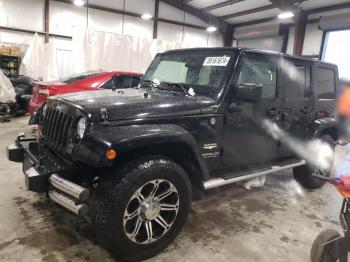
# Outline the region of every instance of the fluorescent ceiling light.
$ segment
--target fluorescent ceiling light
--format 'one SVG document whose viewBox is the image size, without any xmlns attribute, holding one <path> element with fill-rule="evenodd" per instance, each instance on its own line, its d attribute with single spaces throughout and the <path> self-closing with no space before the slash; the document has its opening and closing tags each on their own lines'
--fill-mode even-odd
<svg viewBox="0 0 350 262">
<path fill-rule="evenodd" d="M 84 0 L 75 0 L 73 1 L 74 5 L 82 7 L 80 6 L 82 6 L 86 3 L 85 2 Z"/>
<path fill-rule="evenodd" d="M 206 31 L 210 32 L 214 32 L 217 31 L 217 28 L 213 26 L 211 26 L 207 28 Z"/>
<path fill-rule="evenodd" d="M 278 15 L 279 20 L 280 19 L 286 19 L 294 17 L 294 13 L 290 12 L 284 12 Z"/>
<path fill-rule="evenodd" d="M 151 15 L 147 13 L 144 14 L 140 17 L 145 20 L 148 20 L 152 18 L 152 15 Z"/>
</svg>

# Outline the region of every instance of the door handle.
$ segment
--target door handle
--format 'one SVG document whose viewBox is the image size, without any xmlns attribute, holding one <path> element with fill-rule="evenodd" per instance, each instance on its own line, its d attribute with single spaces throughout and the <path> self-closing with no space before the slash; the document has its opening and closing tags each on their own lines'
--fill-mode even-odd
<svg viewBox="0 0 350 262">
<path fill-rule="evenodd" d="M 282 111 L 283 116 L 285 116 L 285 117 L 290 115 L 293 110 L 292 108 L 283 108 Z"/>
<path fill-rule="evenodd" d="M 306 114 L 311 112 L 313 110 L 307 107 L 305 107 L 299 111 Z"/>
<path fill-rule="evenodd" d="M 278 110 L 276 108 L 272 108 L 267 111 L 270 116 L 276 116 L 278 114 Z"/>
<path fill-rule="evenodd" d="M 294 110 L 291 108 L 284 108 L 283 110 L 282 108 L 282 113 L 289 114 Z"/>
</svg>

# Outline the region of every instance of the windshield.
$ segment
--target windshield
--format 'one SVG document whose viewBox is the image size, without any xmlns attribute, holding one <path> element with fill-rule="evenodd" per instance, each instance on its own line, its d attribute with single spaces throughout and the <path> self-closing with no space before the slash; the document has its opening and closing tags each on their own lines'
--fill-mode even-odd
<svg viewBox="0 0 350 262">
<path fill-rule="evenodd" d="M 102 72 L 103 71 L 86 71 L 88 72 L 84 72 L 77 74 L 71 75 L 60 79 L 60 82 L 68 84 L 76 81 L 85 79 L 85 78 L 93 76 L 98 74 Z"/>
<path fill-rule="evenodd" d="M 188 85 L 193 88 L 196 92 L 207 93 L 218 90 L 224 79 L 225 74 L 230 66 L 232 65 L 234 58 L 234 51 L 230 50 L 214 51 L 207 51 L 199 50 L 197 51 L 185 51 L 173 52 L 157 55 L 144 76 L 142 85 L 144 85 L 148 82 L 156 83 L 155 84 L 164 82 Z"/>
</svg>

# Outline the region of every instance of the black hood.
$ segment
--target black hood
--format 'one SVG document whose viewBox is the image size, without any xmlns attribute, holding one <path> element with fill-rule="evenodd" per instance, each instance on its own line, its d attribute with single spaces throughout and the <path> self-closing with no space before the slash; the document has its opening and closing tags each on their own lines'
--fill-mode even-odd
<svg viewBox="0 0 350 262">
<path fill-rule="evenodd" d="M 88 113 L 92 114 L 94 121 L 98 120 L 101 113 L 101 109 L 106 109 L 110 120 L 116 120 L 139 119 L 151 117 L 163 117 L 180 116 L 200 114 L 202 113 L 202 109 L 215 105 L 215 100 L 209 97 L 196 94 L 195 96 L 185 96 L 185 94 L 181 92 L 172 92 L 165 90 L 156 90 L 132 88 L 126 89 L 119 89 L 115 91 L 109 90 L 103 90 L 83 92 L 61 95 L 53 97 L 50 99 L 65 101 L 83 108 Z"/>
</svg>

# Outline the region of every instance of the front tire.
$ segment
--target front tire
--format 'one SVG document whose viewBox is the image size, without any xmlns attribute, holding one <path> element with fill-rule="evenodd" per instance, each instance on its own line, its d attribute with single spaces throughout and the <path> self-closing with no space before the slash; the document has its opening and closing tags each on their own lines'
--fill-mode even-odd
<svg viewBox="0 0 350 262">
<path fill-rule="evenodd" d="M 311 251 L 311 261 L 314 262 L 335 262 L 338 260 L 337 247 L 337 240 L 335 240 L 341 237 L 340 233 L 334 230 L 329 229 L 324 231 L 319 234 L 313 243 Z"/>
<path fill-rule="evenodd" d="M 293 174 L 295 179 L 304 187 L 308 189 L 318 189 L 322 187 L 325 183 L 326 181 L 313 176 L 313 173 L 318 173 L 320 172 L 317 167 L 315 167 L 308 165 L 302 165 L 304 166 L 295 167 L 293 170 Z M 328 144 L 334 152 L 335 148 L 335 144 L 331 136 L 327 135 L 323 135 L 321 139 L 323 142 Z M 329 168 L 326 173 L 322 173 L 327 177 L 330 177 L 331 175 L 332 168 Z M 333 166 L 335 155 L 335 153 L 332 157 L 331 162 L 331 166 Z"/>
<path fill-rule="evenodd" d="M 160 157 L 147 157 L 131 161 L 124 166 L 115 170 L 98 184 L 91 206 L 91 215 L 93 228 L 99 242 L 109 250 L 118 260 L 131 261 L 138 261 L 152 257 L 168 246 L 180 232 L 186 221 L 191 206 L 191 184 L 184 170 L 176 163 L 166 158 Z"/>
</svg>

